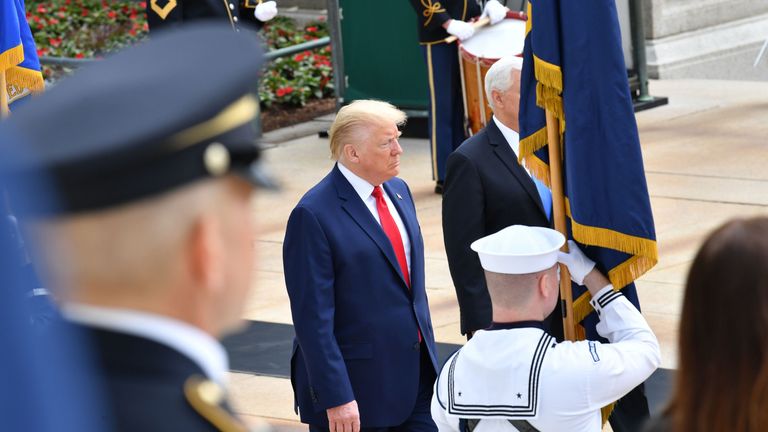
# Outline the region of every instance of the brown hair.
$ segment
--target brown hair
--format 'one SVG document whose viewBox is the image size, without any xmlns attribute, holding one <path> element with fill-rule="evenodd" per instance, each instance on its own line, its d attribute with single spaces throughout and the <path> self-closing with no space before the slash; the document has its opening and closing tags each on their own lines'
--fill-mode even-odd
<svg viewBox="0 0 768 432">
<path fill-rule="evenodd" d="M 679 335 L 679 369 L 676 380 L 676 387 L 668 411 L 675 431 L 689 432 L 726 431 L 768 431 L 768 217 L 729 221 L 710 235 L 699 251 L 689 272 L 683 305 Z"/>
</svg>

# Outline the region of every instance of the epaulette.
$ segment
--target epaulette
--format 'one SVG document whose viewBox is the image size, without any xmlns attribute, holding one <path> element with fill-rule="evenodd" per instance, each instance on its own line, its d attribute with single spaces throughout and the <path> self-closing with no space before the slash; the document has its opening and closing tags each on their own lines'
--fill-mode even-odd
<svg viewBox="0 0 768 432">
<path fill-rule="evenodd" d="M 242 422 L 222 407 L 221 405 L 224 401 L 225 390 L 216 383 L 198 376 L 193 376 L 188 379 L 185 384 L 184 389 L 185 396 L 188 402 L 194 410 L 209 422 L 217 429 L 223 432 L 248 432 L 249 430 Z"/>
</svg>

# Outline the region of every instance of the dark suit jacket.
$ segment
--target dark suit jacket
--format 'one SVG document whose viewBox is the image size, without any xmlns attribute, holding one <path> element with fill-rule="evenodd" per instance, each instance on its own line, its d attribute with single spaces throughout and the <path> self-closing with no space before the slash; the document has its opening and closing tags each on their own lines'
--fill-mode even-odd
<svg viewBox="0 0 768 432">
<path fill-rule="evenodd" d="M 425 44 L 439 42 L 450 36 L 442 26 L 444 22 L 454 19 L 466 21 L 478 16 L 482 13 L 482 7 L 474 0 L 409 0 L 417 15 L 419 42 Z"/>
<path fill-rule="evenodd" d="M 86 341 L 91 343 L 104 381 L 107 407 L 111 412 L 101 414 L 105 431 L 220 431 L 205 417 L 206 413 L 195 410 L 185 396 L 185 386 L 191 377 L 205 377 L 202 369 L 188 357 L 171 348 L 154 341 L 126 334 L 80 326 L 75 326 L 83 332 Z M 208 408 L 224 412 L 231 424 L 242 426 L 226 403 Z"/>
<path fill-rule="evenodd" d="M 406 285 L 389 239 L 345 177 L 335 168 L 303 197 L 290 215 L 283 248 L 284 271 L 296 334 L 294 353 L 291 360 L 292 382 L 302 422 L 327 427 L 326 409 L 357 400 L 363 427 L 386 427 L 400 424 L 412 413 L 418 392 L 420 365 L 420 346 L 417 335 L 420 330 L 436 371 L 437 360 L 425 285 L 423 240 L 411 194 L 405 182 L 395 177 L 383 186 L 403 221 L 411 244 L 411 289 Z"/>
<path fill-rule="evenodd" d="M 491 303 L 479 257 L 469 248 L 472 242 L 514 224 L 549 227 L 550 223 L 547 218 L 535 185 L 526 171 L 518 162 L 516 156 L 493 120 L 484 129 L 464 142 L 448 159 L 443 196 L 442 215 L 444 239 L 450 271 L 457 294 L 461 316 L 461 332 L 465 333 L 488 327 L 491 322 Z"/>
</svg>

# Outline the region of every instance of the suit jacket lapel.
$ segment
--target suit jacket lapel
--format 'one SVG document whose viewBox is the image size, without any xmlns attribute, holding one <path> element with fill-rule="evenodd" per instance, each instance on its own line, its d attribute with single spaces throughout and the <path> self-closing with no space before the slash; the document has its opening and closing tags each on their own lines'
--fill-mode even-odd
<svg viewBox="0 0 768 432">
<path fill-rule="evenodd" d="M 340 200 L 342 201 L 341 206 L 374 242 L 379 248 L 389 262 L 393 270 L 397 272 L 405 285 L 405 281 L 396 258 L 391 242 L 352 186 L 340 172 L 336 166 L 333 170 L 333 180 L 337 190 Z"/>
<path fill-rule="evenodd" d="M 546 213 L 536 186 L 530 176 L 517 160 L 516 156 L 501 132 L 496 125 L 494 121 L 490 121 L 486 128 L 490 145 L 494 147 L 494 152 L 502 161 L 526 191 L 542 213 L 546 217 Z"/>
</svg>

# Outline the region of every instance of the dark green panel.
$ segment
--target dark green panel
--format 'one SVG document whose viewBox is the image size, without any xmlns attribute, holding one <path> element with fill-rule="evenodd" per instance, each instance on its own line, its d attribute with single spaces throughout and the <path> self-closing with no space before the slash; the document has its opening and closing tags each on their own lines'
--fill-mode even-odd
<svg viewBox="0 0 768 432">
<path fill-rule="evenodd" d="M 340 0 L 342 18 L 341 24 L 345 74 L 348 78 L 348 85 L 345 94 L 345 103 L 358 99 L 372 98 L 386 100 L 402 108 L 426 110 L 428 103 L 427 81 L 426 68 L 422 50 L 418 43 L 416 16 L 408 0 Z"/>
</svg>

